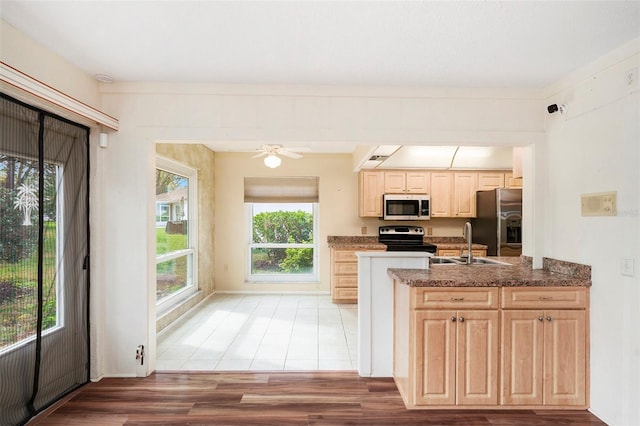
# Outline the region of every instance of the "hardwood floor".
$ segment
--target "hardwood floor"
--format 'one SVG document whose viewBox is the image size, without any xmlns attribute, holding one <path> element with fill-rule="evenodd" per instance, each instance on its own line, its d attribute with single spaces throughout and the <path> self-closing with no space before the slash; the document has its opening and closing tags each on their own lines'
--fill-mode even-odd
<svg viewBox="0 0 640 426">
<path fill-rule="evenodd" d="M 413 425 L 605 425 L 598 418 L 586 411 L 514 410 L 406 410 L 393 380 L 389 378 L 361 378 L 355 372 L 253 373 L 199 373 L 162 373 L 143 378 L 110 378 L 86 385 L 29 423 L 33 425 L 146 425 L 154 424 L 213 425 Z"/>
</svg>

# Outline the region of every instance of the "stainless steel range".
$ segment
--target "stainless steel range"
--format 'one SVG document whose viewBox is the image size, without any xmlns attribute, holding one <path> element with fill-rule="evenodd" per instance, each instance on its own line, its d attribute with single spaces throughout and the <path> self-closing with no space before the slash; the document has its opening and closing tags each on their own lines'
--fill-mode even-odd
<svg viewBox="0 0 640 426">
<path fill-rule="evenodd" d="M 420 226 L 408 226 L 390 225 L 379 227 L 379 242 L 387 245 L 387 251 L 419 251 L 432 253 L 436 253 L 437 249 L 436 245 L 424 243 L 424 228 Z"/>
</svg>

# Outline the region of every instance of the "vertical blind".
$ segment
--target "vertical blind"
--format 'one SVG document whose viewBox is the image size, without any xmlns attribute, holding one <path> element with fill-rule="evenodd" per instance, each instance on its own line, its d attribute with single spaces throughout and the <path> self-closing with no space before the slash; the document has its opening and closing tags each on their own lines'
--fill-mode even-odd
<svg viewBox="0 0 640 426">
<path fill-rule="evenodd" d="M 89 242 L 88 219 L 89 210 L 88 159 L 89 128 L 27 105 L 0 92 L 0 360 L 0 426 L 22 424 L 60 398 L 89 380 L 89 334 L 88 311 L 89 285 L 88 254 Z"/>
</svg>

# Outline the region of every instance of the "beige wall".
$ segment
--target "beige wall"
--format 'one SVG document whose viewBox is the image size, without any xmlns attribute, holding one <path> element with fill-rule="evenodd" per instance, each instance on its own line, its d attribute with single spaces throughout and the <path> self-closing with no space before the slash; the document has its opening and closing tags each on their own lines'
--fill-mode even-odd
<svg viewBox="0 0 640 426">
<path fill-rule="evenodd" d="M 314 155 L 308 154 L 297 160 L 283 158 L 281 167 L 274 169 L 267 168 L 260 159 L 251 158 L 253 153 L 225 153 L 217 152 L 215 162 L 216 200 L 216 229 L 215 233 L 216 291 L 329 291 L 329 250 L 326 242 L 328 235 L 352 235 L 359 231 L 361 222 L 357 216 L 357 175 L 351 171 L 351 154 Z M 247 219 L 243 197 L 244 189 L 244 177 L 260 177 L 263 176 L 319 176 L 319 282 L 298 284 L 292 283 L 281 283 L 273 284 L 245 282 L 246 277 L 248 230 L 246 225 Z"/>
<path fill-rule="evenodd" d="M 214 256 L 215 250 L 214 246 L 215 200 L 215 187 L 214 167 L 215 155 L 210 149 L 198 144 L 163 144 L 157 143 L 156 152 L 161 156 L 175 160 L 192 168 L 197 169 L 198 173 L 198 257 L 198 270 L 197 285 L 201 291 L 198 295 L 176 309 L 158 318 L 157 328 L 158 332 L 180 315 L 214 291 L 214 277 L 215 269 Z"/>
</svg>

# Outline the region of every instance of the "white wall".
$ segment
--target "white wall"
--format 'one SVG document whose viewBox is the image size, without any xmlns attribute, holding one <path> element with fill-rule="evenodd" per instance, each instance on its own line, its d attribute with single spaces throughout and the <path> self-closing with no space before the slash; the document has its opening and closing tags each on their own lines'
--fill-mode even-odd
<svg viewBox="0 0 640 426">
<path fill-rule="evenodd" d="M 545 256 L 591 265 L 593 284 L 591 292 L 591 410 L 607 423 L 619 425 L 640 425 L 640 299 L 640 136 L 639 93 L 637 79 L 633 85 L 627 85 L 627 72 L 639 66 L 640 41 L 636 40 L 546 89 L 547 103 L 568 104 L 567 114 L 556 113 L 548 116 L 547 173 L 547 222 Z M 618 215 L 613 217 L 581 217 L 581 194 L 617 191 Z M 635 266 L 635 277 L 622 276 L 620 269 L 621 258 L 633 258 Z"/>
</svg>

